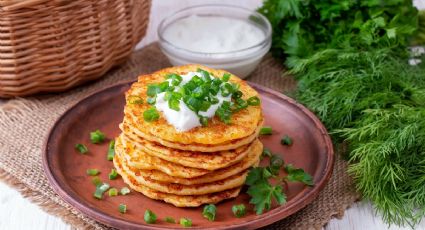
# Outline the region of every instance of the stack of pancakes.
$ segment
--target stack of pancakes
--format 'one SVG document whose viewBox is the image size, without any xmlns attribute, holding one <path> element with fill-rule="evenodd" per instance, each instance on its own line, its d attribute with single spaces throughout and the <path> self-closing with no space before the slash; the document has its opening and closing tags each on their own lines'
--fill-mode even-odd
<svg viewBox="0 0 425 230">
<path fill-rule="evenodd" d="M 188 72 L 194 72 L 199 68 L 206 70 L 217 77 L 221 77 L 224 72 L 197 65 L 184 66 L 165 69 L 149 75 L 140 76 L 138 82 L 134 83 L 126 94 L 127 102 L 124 111 L 124 119 L 120 126 L 122 133 L 116 138 L 114 164 L 125 182 L 133 189 L 153 199 L 162 200 L 179 207 L 194 207 L 208 203 L 215 203 L 238 195 L 247 175 L 249 168 L 258 165 L 263 146 L 257 137 L 263 121 L 261 106 L 250 106 L 233 114 L 231 120 L 231 124 L 225 124 L 216 117 L 209 120 L 208 127 L 197 127 L 185 132 L 180 132 L 167 122 L 161 112 L 159 120 L 148 122 L 143 119 L 143 112 L 152 106 L 146 103 L 147 96 L 146 92 L 148 84 L 164 82 L 166 74 L 175 73 L 182 75 Z M 250 97 L 257 96 L 257 92 L 240 79 L 232 76 L 230 81 L 239 84 L 245 100 Z M 130 99 L 135 97 L 143 99 L 144 103 L 131 103 Z"/>
</svg>

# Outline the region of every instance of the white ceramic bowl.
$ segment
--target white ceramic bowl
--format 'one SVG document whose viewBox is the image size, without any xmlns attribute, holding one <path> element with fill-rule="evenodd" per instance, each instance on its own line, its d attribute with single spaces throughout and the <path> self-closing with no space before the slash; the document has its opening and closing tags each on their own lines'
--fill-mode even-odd
<svg viewBox="0 0 425 230">
<path fill-rule="evenodd" d="M 271 35 L 272 31 L 270 23 L 267 18 L 257 12 L 237 6 L 225 5 L 201 5 L 183 9 L 164 19 L 160 24 L 158 28 L 159 43 L 162 51 L 168 58 L 171 63 L 176 66 L 195 63 L 219 69 L 224 69 L 234 74 L 239 77 L 244 78 L 248 76 L 256 67 L 259 63 L 264 55 L 269 51 L 271 44 Z M 165 39 L 163 35 L 164 32 L 170 24 L 178 20 L 189 17 L 194 15 L 201 16 L 228 17 L 245 20 L 261 29 L 265 33 L 265 37 L 262 41 L 255 45 L 244 49 L 228 52 L 207 53 L 191 51 L 182 47 L 178 47 L 171 42 Z"/>
</svg>

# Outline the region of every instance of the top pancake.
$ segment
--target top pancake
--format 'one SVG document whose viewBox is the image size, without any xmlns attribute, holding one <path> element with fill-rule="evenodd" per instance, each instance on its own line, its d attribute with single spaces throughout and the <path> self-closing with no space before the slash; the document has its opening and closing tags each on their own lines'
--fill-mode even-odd
<svg viewBox="0 0 425 230">
<path fill-rule="evenodd" d="M 197 127 L 185 132 L 180 132 L 167 122 L 162 113 L 160 111 L 160 118 L 153 122 L 146 122 L 143 118 L 143 112 L 151 106 L 147 103 L 139 104 L 133 104 L 127 103 L 124 113 L 126 118 L 134 121 L 135 128 L 147 136 L 155 136 L 156 138 L 171 142 L 186 144 L 193 144 L 217 145 L 235 140 L 244 138 L 254 133 L 262 119 L 261 106 L 250 106 L 233 114 L 231 118 L 231 124 L 228 125 L 222 122 L 216 117 L 210 120 L 207 127 Z M 199 65 L 187 65 L 185 66 L 167 68 L 148 75 L 143 75 L 139 77 L 138 82 L 134 83 L 126 94 L 127 101 L 130 95 L 141 97 L 145 103 L 148 95 L 146 93 L 148 85 L 165 81 L 165 76 L 170 73 L 176 73 L 182 75 L 188 72 L 196 72 L 199 67 L 211 73 L 214 77 L 221 78 L 226 71 L 212 69 Z M 258 96 L 258 93 L 245 82 L 232 75 L 229 81 L 239 84 L 245 100 L 253 96 Z"/>
</svg>

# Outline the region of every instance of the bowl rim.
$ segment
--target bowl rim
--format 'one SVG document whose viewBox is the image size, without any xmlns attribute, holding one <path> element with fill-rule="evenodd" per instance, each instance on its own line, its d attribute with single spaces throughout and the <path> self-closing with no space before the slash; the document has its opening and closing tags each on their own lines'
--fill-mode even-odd
<svg viewBox="0 0 425 230">
<path fill-rule="evenodd" d="M 234 5 L 226 4 L 202 4 L 198 5 L 195 5 L 181 9 L 163 18 L 157 28 L 157 33 L 159 40 L 159 44 L 163 47 L 161 44 L 163 43 L 172 48 L 178 51 L 182 51 L 187 53 L 190 55 L 197 55 L 208 56 L 221 55 L 243 53 L 258 48 L 262 49 L 268 46 L 269 43 L 271 43 L 272 27 L 270 21 L 262 14 L 254 10 L 247 8 Z M 218 8 L 218 7 L 222 8 L 235 9 L 244 11 L 249 14 L 258 17 L 265 22 L 265 37 L 261 41 L 254 45 L 241 49 L 231 51 L 223 52 L 205 52 L 193 51 L 182 47 L 178 47 L 168 40 L 164 38 L 163 34 L 162 34 L 165 29 L 165 23 L 172 18 L 181 13 L 187 11 L 200 8 Z"/>
</svg>

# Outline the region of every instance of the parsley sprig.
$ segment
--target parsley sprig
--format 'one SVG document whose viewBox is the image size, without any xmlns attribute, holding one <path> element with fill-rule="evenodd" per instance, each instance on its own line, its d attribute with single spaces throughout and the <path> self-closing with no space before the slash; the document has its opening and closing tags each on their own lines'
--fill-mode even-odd
<svg viewBox="0 0 425 230">
<path fill-rule="evenodd" d="M 267 154 L 263 154 L 264 157 L 269 157 L 270 161 L 269 165 L 265 167 L 257 167 L 251 168 L 246 179 L 245 184 L 249 186 L 247 192 L 251 197 L 250 203 L 255 205 L 254 209 L 257 214 L 261 214 L 266 210 L 270 210 L 273 199 L 280 205 L 286 203 L 286 196 L 281 184 L 289 182 L 300 182 L 310 186 L 314 185 L 312 176 L 307 173 L 301 168 L 296 168 L 290 164 L 285 165 L 284 161 L 279 155 L 271 154 L 270 150 L 266 150 Z M 287 176 L 279 177 L 280 172 L 285 172 Z M 274 184 L 270 182 L 270 179 L 275 179 L 278 183 Z"/>
</svg>

